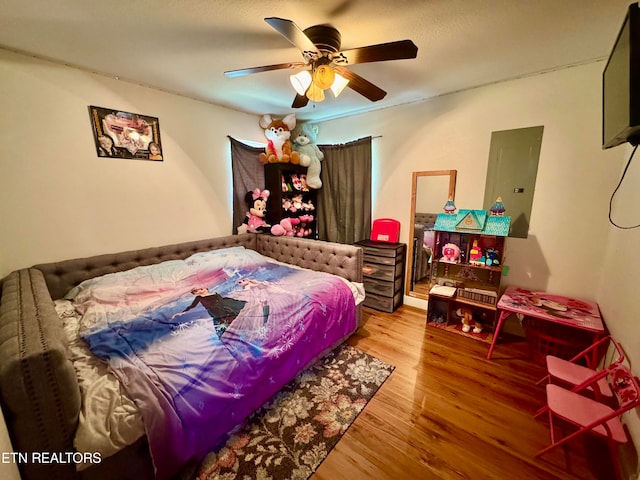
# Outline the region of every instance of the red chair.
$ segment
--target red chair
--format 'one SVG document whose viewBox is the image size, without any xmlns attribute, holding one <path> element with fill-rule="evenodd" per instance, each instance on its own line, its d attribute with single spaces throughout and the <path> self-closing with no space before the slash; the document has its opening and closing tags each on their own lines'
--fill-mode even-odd
<svg viewBox="0 0 640 480">
<path fill-rule="evenodd" d="M 546 356 L 546 363 L 548 375 L 538 383 L 548 379 L 550 383 L 555 383 L 577 391 L 585 382 L 590 384 L 587 390 L 593 394 L 596 400 L 613 398 L 613 393 L 609 387 L 606 377 L 607 371 L 624 361 L 625 355 L 621 346 L 612 336 L 605 336 L 569 360 L 564 359 L 550 355 Z M 605 366 L 598 370 L 594 366 L 602 354 L 605 348 L 611 351 L 611 357 Z M 597 376 L 597 381 L 591 385 L 594 376 Z"/>
<path fill-rule="evenodd" d="M 593 376 L 591 380 L 572 390 L 568 390 L 552 383 L 546 384 L 547 402 L 546 409 L 548 413 L 551 443 L 536 454 L 537 457 L 583 434 L 589 433 L 606 438 L 616 471 L 617 478 L 621 478 L 617 449 L 618 445 L 628 441 L 621 419 L 622 414 L 640 405 L 640 385 L 637 377 L 632 374 L 627 367 L 622 364 L 618 364 L 605 370 L 605 377 L 617 401 L 617 405 L 613 408 L 607 405 L 582 394 L 586 388 L 594 388 L 601 377 L 600 373 Z M 573 432 L 563 437 L 557 438 L 554 429 L 554 419 L 560 419 L 575 427 Z"/>
</svg>

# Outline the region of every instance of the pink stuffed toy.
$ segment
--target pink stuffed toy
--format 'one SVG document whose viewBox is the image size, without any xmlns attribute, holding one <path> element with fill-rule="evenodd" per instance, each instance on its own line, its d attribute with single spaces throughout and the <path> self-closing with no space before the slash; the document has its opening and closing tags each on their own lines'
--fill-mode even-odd
<svg viewBox="0 0 640 480">
<path fill-rule="evenodd" d="M 296 218 L 287 218 L 282 219 L 279 224 L 275 225 L 271 227 L 271 234 L 278 236 L 294 236 L 294 226 L 300 223 L 300 220 Z"/>
<path fill-rule="evenodd" d="M 446 262 L 457 263 L 457 261 L 460 256 L 460 250 L 458 246 L 452 243 L 448 243 L 443 246 L 442 252 L 442 260 Z"/>
<path fill-rule="evenodd" d="M 270 225 L 265 222 L 267 200 L 270 194 L 269 190 L 260 191 L 257 187 L 254 191 L 247 192 L 245 199 L 249 208 L 244 223 L 246 226 L 245 228 L 239 227 L 237 232 L 242 233 L 246 227 L 246 232 L 261 233 L 270 231 Z"/>
<path fill-rule="evenodd" d="M 284 211 L 288 211 L 295 212 L 296 210 L 293 206 L 291 199 L 287 198 L 283 198 L 282 201 L 282 208 Z"/>
<path fill-rule="evenodd" d="M 303 209 L 303 196 L 302 194 L 298 194 L 294 196 L 293 196 L 291 200 L 292 201 L 292 205 L 289 209 L 290 211 L 295 212 L 296 212 Z"/>
</svg>

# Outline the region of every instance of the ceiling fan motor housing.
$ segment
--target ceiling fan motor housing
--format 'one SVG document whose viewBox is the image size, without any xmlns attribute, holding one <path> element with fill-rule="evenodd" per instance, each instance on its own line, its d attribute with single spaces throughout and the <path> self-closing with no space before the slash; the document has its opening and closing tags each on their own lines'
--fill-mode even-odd
<svg viewBox="0 0 640 480">
<path fill-rule="evenodd" d="M 337 29 L 330 25 L 326 24 L 312 26 L 304 30 L 303 32 L 316 46 L 322 52 L 336 53 L 340 51 L 341 43 L 341 34 Z"/>
</svg>

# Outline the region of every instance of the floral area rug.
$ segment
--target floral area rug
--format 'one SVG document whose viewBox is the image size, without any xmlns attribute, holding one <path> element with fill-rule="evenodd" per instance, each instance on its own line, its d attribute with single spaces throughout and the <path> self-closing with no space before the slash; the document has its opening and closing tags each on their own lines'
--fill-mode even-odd
<svg viewBox="0 0 640 480">
<path fill-rule="evenodd" d="M 192 478 L 202 480 L 258 479 L 263 480 L 305 480 L 316 470 L 358 415 L 395 368 L 348 345 L 342 345 L 300 374 L 258 411 L 251 416 L 243 427 L 232 435 L 223 448 L 208 455 Z"/>
</svg>

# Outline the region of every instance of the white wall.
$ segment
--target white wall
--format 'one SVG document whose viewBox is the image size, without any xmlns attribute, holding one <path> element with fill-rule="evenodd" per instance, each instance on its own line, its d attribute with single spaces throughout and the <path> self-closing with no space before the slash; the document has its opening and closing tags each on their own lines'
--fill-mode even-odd
<svg viewBox="0 0 640 480">
<path fill-rule="evenodd" d="M 602 151 L 600 147 L 600 86 L 601 62 L 461 92 L 390 110 L 383 110 L 356 118 L 339 119 L 320 125 L 319 140 L 344 141 L 370 134 L 383 136 L 374 140 L 375 153 L 374 170 L 374 217 L 396 217 L 402 221 L 401 238 L 407 242 L 409 231 L 411 172 L 422 170 L 457 169 L 456 205 L 460 208 L 482 208 L 491 132 L 540 125 L 545 126 L 528 240 L 508 238 L 506 263 L 512 268 L 504 282 L 596 300 L 603 264 L 603 253 L 608 237 L 607 209 L 609 196 L 614 188 L 623 158 L 622 152 L 614 150 Z"/>
<path fill-rule="evenodd" d="M 606 246 L 602 253 L 604 260 L 604 265 L 597 299 L 602 313 L 613 336 L 621 341 L 635 375 L 640 376 L 640 301 L 639 297 L 640 287 L 640 228 L 630 230 L 620 229 L 610 226 L 608 230 L 608 237 Z M 612 215 L 613 221 L 621 226 L 640 225 L 640 151 L 633 160 L 613 202 Z M 627 415 L 627 422 L 637 450 L 640 456 L 640 412 L 636 409 Z M 625 157 L 625 163 L 631 152 L 631 147 L 616 147 Z M 623 168 L 621 168 L 615 173 L 621 178 Z M 640 471 L 636 471 L 637 480 L 640 480 Z M 628 463 L 638 462 L 637 457 Z"/>
<path fill-rule="evenodd" d="M 383 136 L 374 140 L 374 217 L 394 217 L 401 221 L 401 242 L 408 242 L 412 171 L 457 169 L 456 205 L 460 208 L 482 208 L 491 132 L 540 125 L 544 126 L 536 188 L 532 210 L 529 239 L 507 239 L 507 260 L 510 272 L 503 282 L 598 301 L 609 330 L 622 342 L 635 372 L 640 374 L 640 322 L 638 318 L 638 286 L 640 282 L 640 229 L 620 231 L 608 224 L 609 199 L 619 179 L 630 148 L 620 147 L 604 151 L 600 147 L 601 125 L 601 77 L 603 63 L 590 64 L 470 90 L 406 106 L 324 123 L 320 126 L 319 141 L 344 141 L 368 135 Z M 640 223 L 640 157 L 631 166 L 615 205 L 614 217 L 625 225 Z M 640 420 L 634 411 L 627 417 L 635 445 L 640 446 Z M 405 296 L 406 303 L 426 308 L 424 301 Z"/>
<path fill-rule="evenodd" d="M 0 50 L 0 166 L 0 279 L 12 270 L 39 263 L 231 234 L 231 173 L 228 135 L 241 139 L 260 141 L 264 139 L 257 117 L 44 61 Z M 96 154 L 88 109 L 89 104 L 159 117 L 164 158 L 164 162 L 100 158 Z"/>
</svg>

